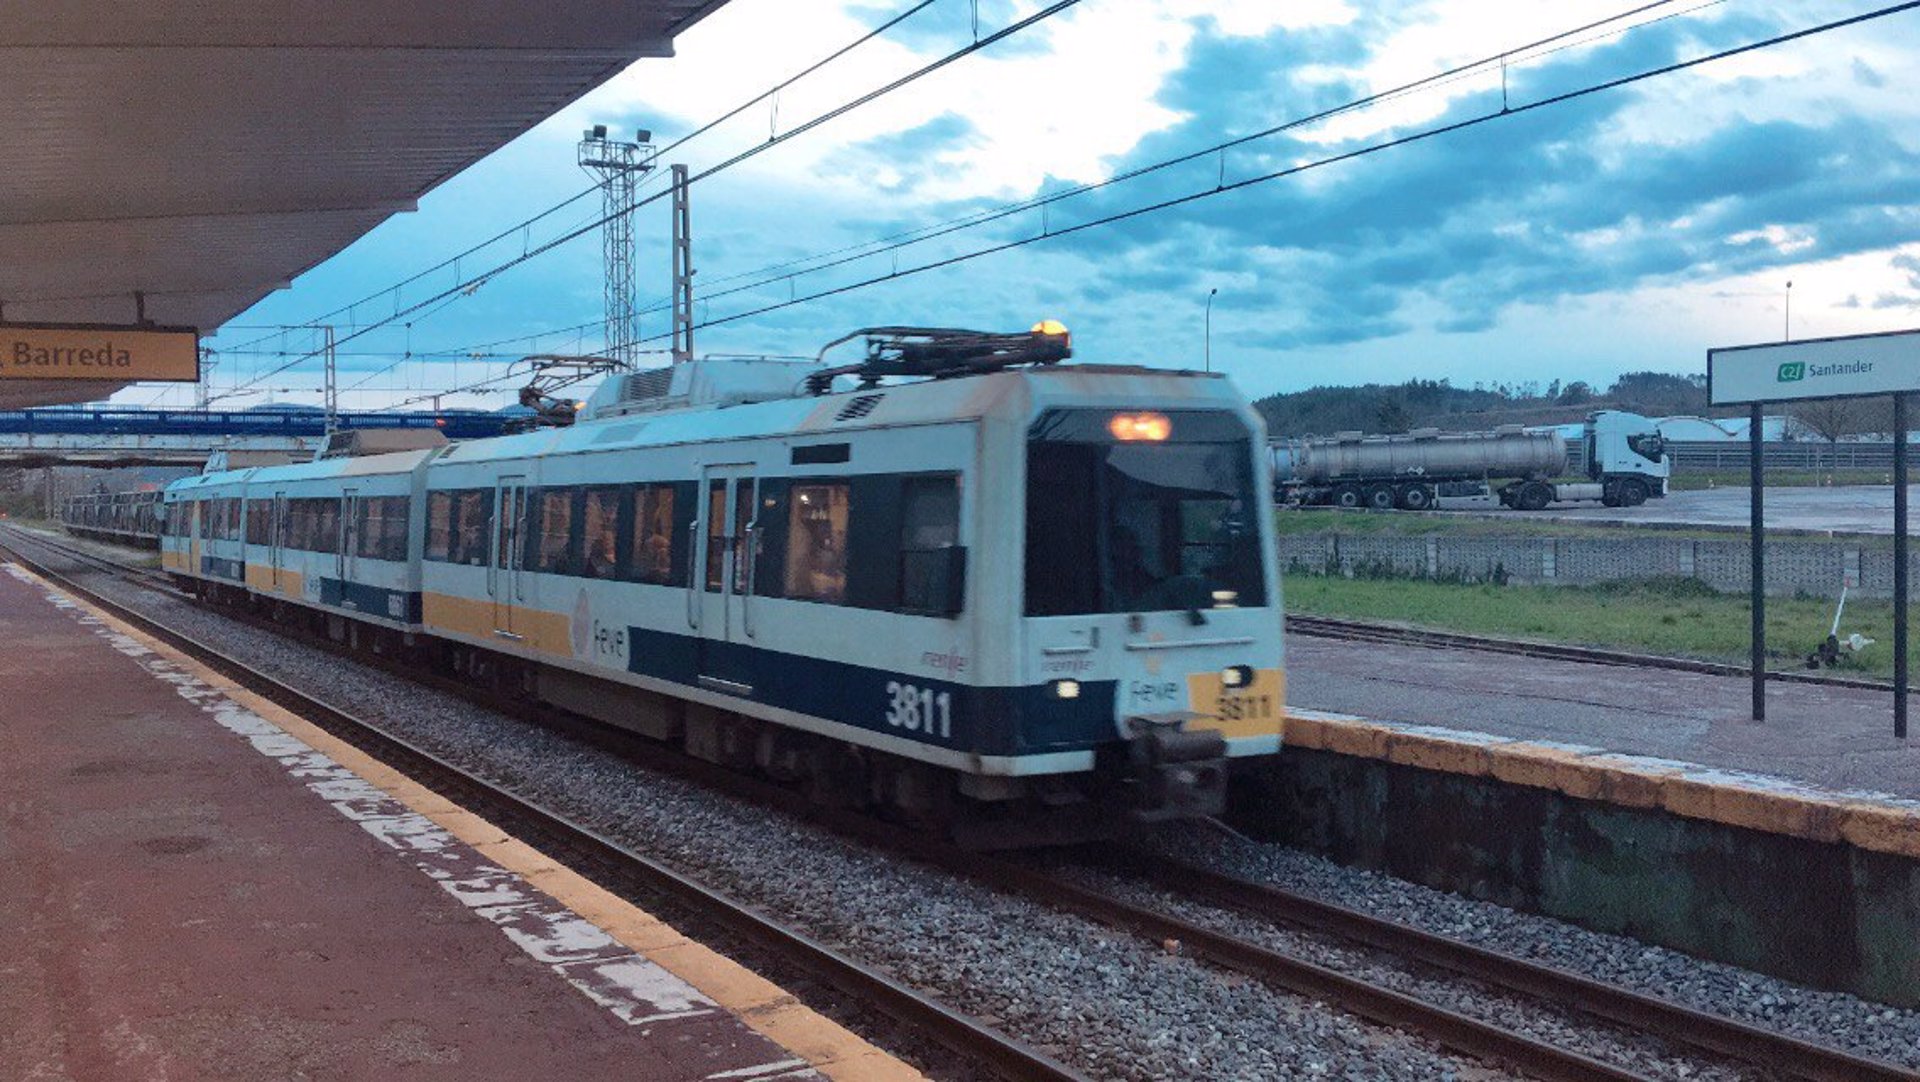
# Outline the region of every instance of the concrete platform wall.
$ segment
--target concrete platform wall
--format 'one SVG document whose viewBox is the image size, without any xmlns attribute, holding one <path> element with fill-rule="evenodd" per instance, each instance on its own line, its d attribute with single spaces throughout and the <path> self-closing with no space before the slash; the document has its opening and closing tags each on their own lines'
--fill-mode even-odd
<svg viewBox="0 0 1920 1082">
<path fill-rule="evenodd" d="M 1434 887 L 1665 946 L 1814 986 L 1846 991 L 1898 1006 L 1920 1006 L 1920 858 L 1860 845 L 1746 827 L 1663 808 L 1576 797 L 1560 788 L 1502 780 L 1491 772 L 1465 772 L 1390 761 L 1388 757 L 1290 745 L 1272 766 L 1236 778 L 1230 815 L 1233 826 L 1253 836 L 1319 852 L 1344 864 L 1373 868 Z"/>
</svg>

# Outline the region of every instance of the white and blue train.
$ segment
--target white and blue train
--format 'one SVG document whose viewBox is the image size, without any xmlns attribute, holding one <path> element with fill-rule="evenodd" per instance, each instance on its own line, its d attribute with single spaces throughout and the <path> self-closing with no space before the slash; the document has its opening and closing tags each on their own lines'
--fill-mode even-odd
<svg viewBox="0 0 1920 1082">
<path fill-rule="evenodd" d="M 709 359 L 609 378 L 571 426 L 418 450 L 206 474 L 166 490 L 162 566 L 209 596 L 258 608 L 368 649 L 405 654 L 683 747 L 691 753 L 808 785 L 825 798 L 927 814 L 1024 808 L 1100 823 L 1213 814 L 1224 802 L 1228 760 L 1278 751 L 1286 677 L 1263 423 L 1224 379 L 1199 373 L 1050 362 L 1066 355 L 1064 329 L 1045 324 L 1030 335 L 963 336 L 876 329 L 867 363 L 827 370 L 785 362 Z"/>
</svg>

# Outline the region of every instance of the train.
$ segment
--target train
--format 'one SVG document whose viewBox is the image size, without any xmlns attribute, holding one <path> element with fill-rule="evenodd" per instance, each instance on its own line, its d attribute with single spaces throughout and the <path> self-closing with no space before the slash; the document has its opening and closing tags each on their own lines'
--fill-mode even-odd
<svg viewBox="0 0 1920 1082">
<path fill-rule="evenodd" d="M 1210 816 L 1222 810 L 1231 766 L 1279 751 L 1286 678 L 1269 469 L 1261 417 L 1220 375 L 1073 362 L 1068 331 L 1046 322 L 1023 334 L 867 327 L 865 357 L 852 365 L 709 357 L 607 378 L 569 426 L 419 449 L 201 474 L 166 487 L 159 521 L 162 568 L 209 602 L 233 604 L 359 649 L 403 657 L 508 695 L 539 700 L 804 789 L 824 801 L 978 827 L 992 840 L 1084 838 L 1138 823 Z"/>
<path fill-rule="evenodd" d="M 1415 510 L 1429 510 L 1440 496 L 1496 496 L 1503 507 L 1537 512 L 1556 502 L 1599 502 L 1610 507 L 1633 507 L 1667 494 L 1672 465 L 1655 422 L 1626 411 L 1603 410 L 1590 413 L 1583 424 L 1582 459 L 1576 470 L 1585 480 L 1562 480 L 1569 469 L 1566 441 L 1555 431 L 1529 431 L 1515 424 L 1485 432 L 1443 433 L 1430 427 L 1401 435 L 1365 436 L 1358 432 L 1276 442 L 1271 450 L 1277 498 L 1289 504 Z"/>
<path fill-rule="evenodd" d="M 157 548 L 159 543 L 159 517 L 164 492 L 157 488 L 137 491 L 88 493 L 66 497 L 59 510 L 59 520 L 68 531 L 77 535 L 139 547 Z"/>
</svg>

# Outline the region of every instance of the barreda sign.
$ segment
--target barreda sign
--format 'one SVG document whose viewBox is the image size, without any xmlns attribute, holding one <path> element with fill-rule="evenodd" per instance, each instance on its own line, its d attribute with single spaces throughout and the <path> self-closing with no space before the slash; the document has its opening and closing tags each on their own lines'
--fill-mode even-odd
<svg viewBox="0 0 1920 1082">
<path fill-rule="evenodd" d="M 196 382 L 199 377 L 198 333 L 194 328 L 17 324 L 0 324 L 0 380 L 110 381 L 123 383 L 139 381 Z"/>
<path fill-rule="evenodd" d="M 1713 349 L 1708 352 L 1709 401 L 1717 405 L 1892 394 L 1920 390 L 1920 330 L 1893 333 L 1842 337 Z"/>
</svg>

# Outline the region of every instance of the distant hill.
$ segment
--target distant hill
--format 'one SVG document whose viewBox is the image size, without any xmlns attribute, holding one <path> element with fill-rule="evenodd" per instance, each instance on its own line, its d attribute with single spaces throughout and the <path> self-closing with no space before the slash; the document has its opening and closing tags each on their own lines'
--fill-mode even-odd
<svg viewBox="0 0 1920 1082">
<path fill-rule="evenodd" d="M 1484 429 L 1504 424 L 1546 425 L 1581 421 L 1593 409 L 1620 409 L 1653 416 L 1709 413 L 1704 377 L 1685 377 L 1653 372 L 1625 373 L 1603 392 L 1577 381 L 1563 386 L 1557 379 L 1544 388 L 1535 383 L 1457 388 L 1448 381 L 1416 380 L 1398 385 L 1371 384 L 1348 387 L 1322 387 L 1272 396 L 1256 401 L 1273 437 L 1321 435 L 1344 431 L 1393 433 L 1426 426 L 1455 431 Z"/>
</svg>

